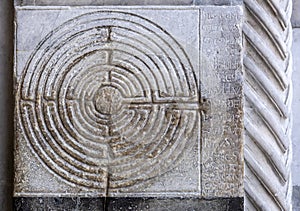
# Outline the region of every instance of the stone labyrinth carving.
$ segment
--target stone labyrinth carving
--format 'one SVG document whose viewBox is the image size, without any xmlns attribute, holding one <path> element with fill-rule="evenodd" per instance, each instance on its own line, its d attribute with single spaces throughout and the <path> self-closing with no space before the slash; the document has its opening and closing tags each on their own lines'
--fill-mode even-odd
<svg viewBox="0 0 300 211">
<path fill-rule="evenodd" d="M 17 102 L 18 115 L 27 140 L 33 152 L 52 173 L 67 182 L 91 189 L 107 189 L 119 191 L 158 176 L 170 170 L 197 142 L 199 127 L 199 99 L 196 78 L 188 56 L 174 38 L 159 26 L 144 18 L 130 13 L 108 11 L 85 14 L 70 20 L 49 33 L 37 46 L 27 63 L 18 87 L 18 94 L 21 96 Z"/>
</svg>

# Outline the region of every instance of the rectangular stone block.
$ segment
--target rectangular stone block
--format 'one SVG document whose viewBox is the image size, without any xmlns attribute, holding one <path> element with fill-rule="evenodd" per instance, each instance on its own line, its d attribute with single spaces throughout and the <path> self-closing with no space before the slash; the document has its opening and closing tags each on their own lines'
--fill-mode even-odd
<svg viewBox="0 0 300 211">
<path fill-rule="evenodd" d="M 16 8 L 15 69 L 15 95 L 16 99 L 15 116 L 15 187 L 14 196 L 19 197 L 108 197 L 195 197 L 199 198 L 226 197 L 243 197 L 243 138 L 241 38 L 241 8 L 237 6 L 225 7 L 190 6 L 186 7 L 165 6 L 105 7 L 48 7 L 22 6 Z"/>
</svg>

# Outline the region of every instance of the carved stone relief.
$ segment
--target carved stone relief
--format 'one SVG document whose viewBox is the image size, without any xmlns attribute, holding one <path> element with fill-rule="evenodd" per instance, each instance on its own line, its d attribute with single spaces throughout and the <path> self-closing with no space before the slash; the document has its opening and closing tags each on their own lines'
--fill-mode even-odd
<svg viewBox="0 0 300 211">
<path fill-rule="evenodd" d="M 243 197 L 243 160 L 242 145 L 243 115 L 241 41 L 241 8 L 237 6 L 229 7 L 160 7 L 140 6 L 135 8 L 117 7 L 16 7 L 15 94 L 16 98 L 15 119 L 16 134 L 15 155 L 15 196 L 193 196 L 209 198 L 214 197 Z"/>
<path fill-rule="evenodd" d="M 292 148 L 291 141 L 291 116 L 292 86 L 291 82 L 292 64 L 291 48 L 292 36 L 292 29 L 290 21 L 292 10 L 292 1 L 288 0 L 277 1 L 275 0 L 266 1 L 244 0 L 244 11 L 245 21 L 243 26 L 244 42 L 245 49 L 244 53 L 245 81 L 244 85 L 245 91 L 245 146 L 244 150 L 245 154 L 245 209 L 250 210 L 256 209 L 265 210 L 292 210 L 291 201 L 292 188 L 291 175 Z"/>
</svg>

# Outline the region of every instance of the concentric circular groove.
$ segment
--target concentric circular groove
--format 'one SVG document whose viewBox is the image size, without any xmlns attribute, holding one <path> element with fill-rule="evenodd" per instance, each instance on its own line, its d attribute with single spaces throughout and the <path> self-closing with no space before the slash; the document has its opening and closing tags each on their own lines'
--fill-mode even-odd
<svg viewBox="0 0 300 211">
<path fill-rule="evenodd" d="M 52 173 L 66 181 L 90 189 L 107 189 L 107 178 L 109 178 L 109 189 L 118 191 L 162 174 L 175 166 L 178 160 L 196 143 L 198 127 L 198 110 L 186 109 L 188 103 L 197 103 L 198 97 L 196 78 L 190 61 L 183 49 L 170 34 L 154 23 L 140 16 L 123 12 L 106 11 L 90 13 L 74 18 L 58 27 L 42 40 L 29 59 L 18 87 L 20 98 L 17 103 L 18 113 L 30 147 Z"/>
</svg>

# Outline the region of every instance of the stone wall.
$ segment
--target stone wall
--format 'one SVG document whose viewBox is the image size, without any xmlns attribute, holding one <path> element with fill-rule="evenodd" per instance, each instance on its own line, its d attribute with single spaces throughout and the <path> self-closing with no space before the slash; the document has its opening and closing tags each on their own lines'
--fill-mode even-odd
<svg viewBox="0 0 300 211">
<path fill-rule="evenodd" d="M 1 119 L 0 126 L 0 140 L 1 144 L 0 153 L 0 163 L 1 167 L 0 176 L 0 210 L 11 209 L 12 197 L 11 199 L 12 191 L 13 163 L 13 156 L 12 152 L 13 144 L 13 107 L 14 101 L 12 97 L 12 67 L 11 69 L 13 54 L 12 46 L 13 32 L 13 7 L 10 1 L 1 2 L 1 19 L 0 26 L 1 24 L 0 39 L 1 47 L 0 51 L 1 55 L 0 60 L 1 64 L 0 75 L 0 87 L 1 85 L 0 94 L 1 98 L 0 103 L 0 115 Z M 294 155 L 294 167 L 293 171 L 297 172 L 299 168 L 297 164 L 299 161 L 299 156 L 296 155 L 298 151 L 296 147 Z M 297 19 L 300 12 L 297 8 L 300 8 L 296 6 L 294 8 L 294 27 L 299 25 Z M 293 137 L 294 146 L 299 146 L 299 136 L 296 129 Z M 295 108 L 294 110 L 295 120 L 297 117 L 298 105 L 297 101 L 294 101 Z M 294 36 L 295 43 L 297 43 L 297 37 L 299 37 L 299 33 L 295 29 Z M 294 173 L 294 185 L 299 185 L 297 181 L 298 175 Z M 294 74 L 294 84 L 297 84 L 297 72 Z M 298 100 L 297 94 L 298 92 L 296 87 L 295 91 L 295 95 L 294 99 Z M 299 0 L 295 0 L 294 6 L 295 5 L 299 4 Z M 299 47 L 294 47 L 294 52 L 298 51 Z M 186 1 L 187 4 L 190 1 Z M 297 71 L 297 68 L 293 69 Z M 297 198 L 293 199 L 297 201 Z"/>
</svg>

